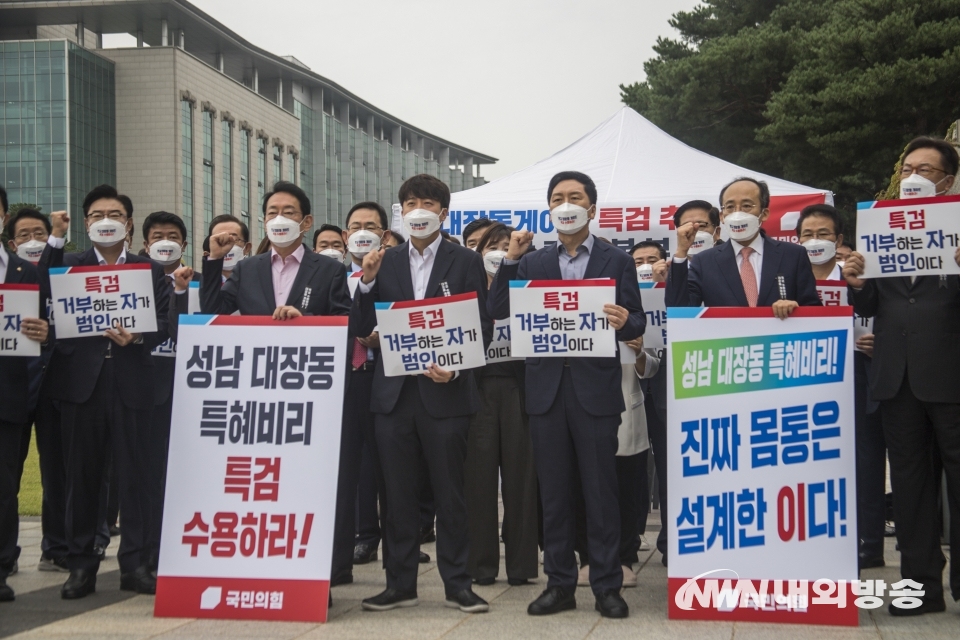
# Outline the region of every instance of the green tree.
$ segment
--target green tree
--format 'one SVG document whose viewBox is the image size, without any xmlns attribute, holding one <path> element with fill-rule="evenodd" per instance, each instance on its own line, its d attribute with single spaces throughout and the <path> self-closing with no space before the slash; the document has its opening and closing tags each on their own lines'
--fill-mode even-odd
<svg viewBox="0 0 960 640">
<path fill-rule="evenodd" d="M 704 151 L 752 169 L 836 192 L 837 204 L 851 213 L 857 200 L 869 199 L 888 182 L 890 168 L 909 138 L 942 132 L 960 112 L 960 0 L 840 0 L 825 3 L 812 0 L 709 0 L 691 12 L 676 13 L 670 23 L 680 34 L 679 39 L 659 39 L 655 48 L 657 56 L 645 63 L 646 81 L 621 87 L 623 100 L 672 135 Z"/>
</svg>

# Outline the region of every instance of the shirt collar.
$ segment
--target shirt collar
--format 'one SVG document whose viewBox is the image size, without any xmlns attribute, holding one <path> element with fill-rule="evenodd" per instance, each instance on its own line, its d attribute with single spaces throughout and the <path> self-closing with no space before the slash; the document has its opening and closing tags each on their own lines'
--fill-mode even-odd
<svg viewBox="0 0 960 640">
<path fill-rule="evenodd" d="M 422 259 L 425 260 L 429 257 L 434 257 L 439 249 L 440 243 L 444 241 L 442 234 L 438 234 L 437 238 L 423 250 Z M 409 242 L 409 250 L 410 256 L 420 258 L 420 255 L 413 243 L 411 239 Z"/>
<path fill-rule="evenodd" d="M 299 265 L 302 261 L 305 251 L 304 245 L 301 243 L 293 253 L 288 256 L 293 258 Z M 285 261 L 285 259 L 281 258 L 274 248 L 271 245 L 271 264 L 277 260 Z"/>
<path fill-rule="evenodd" d="M 127 259 L 127 253 L 126 249 L 122 249 L 116 263 L 118 265 L 122 265 L 126 263 Z M 95 245 L 94 246 L 95 254 L 99 264 L 102 266 L 107 264 L 106 261 Z"/>
<path fill-rule="evenodd" d="M 764 247 L 764 239 L 762 234 L 758 234 L 756 238 L 748 245 L 756 254 L 762 256 Z M 732 240 L 735 250 L 735 254 L 739 254 L 744 246 Z"/>
<path fill-rule="evenodd" d="M 577 249 L 577 253 L 579 256 L 580 248 L 584 248 L 588 256 L 592 251 L 595 241 L 593 234 L 588 234 L 588 235 L 581 245 Z M 557 247 L 558 253 L 567 255 L 565 246 L 561 242 L 557 241 Z"/>
</svg>

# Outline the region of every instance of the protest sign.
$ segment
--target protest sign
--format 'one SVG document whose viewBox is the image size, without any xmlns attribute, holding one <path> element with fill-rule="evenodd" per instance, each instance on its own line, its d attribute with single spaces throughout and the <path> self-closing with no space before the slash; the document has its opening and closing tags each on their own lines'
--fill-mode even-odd
<svg viewBox="0 0 960 640">
<path fill-rule="evenodd" d="M 603 311 L 604 304 L 616 304 L 616 282 L 612 279 L 589 280 L 556 280 L 510 281 L 511 330 L 513 355 L 521 357 L 616 357 L 615 330 L 610 326 Z"/>
<path fill-rule="evenodd" d="M 471 292 L 453 296 L 416 300 L 375 303 L 384 371 L 387 377 L 422 374 L 432 362 L 445 371 L 454 371 L 482 367 L 485 363 L 485 357 L 477 294 Z"/>
<path fill-rule="evenodd" d="M 49 269 L 52 294 L 52 305 L 57 318 L 56 330 L 58 339 L 97 336 L 101 336 L 105 330 L 122 325 L 129 333 L 149 333 L 157 330 L 152 270 L 150 264 L 137 263 L 120 265 L 59 267 Z"/>
<path fill-rule="evenodd" d="M 848 287 L 845 280 L 817 280 L 816 285 L 818 294 L 824 306 L 846 306 L 848 302 Z M 856 346 L 856 340 L 865 335 L 873 334 L 873 318 L 865 318 L 854 313 L 853 319 L 854 327 L 853 337 L 854 341 L 854 350 L 863 351 Z"/>
<path fill-rule="evenodd" d="M 494 320 L 494 328 L 493 339 L 486 351 L 486 364 L 500 362 L 522 360 L 522 358 L 512 356 L 510 324 L 510 319 Z"/>
<path fill-rule="evenodd" d="M 21 333 L 21 323 L 24 318 L 39 318 L 39 285 L 33 284 L 0 284 L 0 356 L 39 356 L 41 352 L 40 343 L 30 339 Z"/>
<path fill-rule="evenodd" d="M 665 282 L 657 283 L 643 283 L 639 285 L 642 306 L 647 318 L 646 330 L 643 336 L 645 348 L 663 349 L 667 344 L 667 320 L 665 300 Z"/>
<path fill-rule="evenodd" d="M 864 272 L 861 278 L 872 278 L 960 274 L 960 267 L 954 257 L 960 243 L 960 195 L 858 203 L 857 224 L 857 250 L 864 258 Z"/>
<path fill-rule="evenodd" d="M 347 317 L 301 317 L 282 322 L 259 316 L 182 315 L 180 319 L 163 527 L 154 615 L 168 617 L 325 621 L 327 613 L 346 363 Z"/>
<path fill-rule="evenodd" d="M 200 283 L 197 281 L 190 281 L 187 293 L 182 295 L 188 295 L 188 314 L 196 314 L 200 313 L 199 290 Z M 153 349 L 151 355 L 163 357 L 176 357 L 176 343 L 173 337 L 168 337 L 165 341 Z"/>
<path fill-rule="evenodd" d="M 858 574 L 851 307 L 801 307 L 785 322 L 761 308 L 668 308 L 671 336 L 668 384 L 669 562 L 668 574 L 669 616 L 673 618 L 857 625 L 859 614 L 849 591 Z"/>
</svg>

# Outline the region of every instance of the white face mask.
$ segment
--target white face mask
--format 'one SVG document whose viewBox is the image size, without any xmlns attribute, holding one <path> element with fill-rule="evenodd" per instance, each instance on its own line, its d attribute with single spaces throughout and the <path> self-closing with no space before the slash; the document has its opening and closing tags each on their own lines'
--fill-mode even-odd
<svg viewBox="0 0 960 640">
<path fill-rule="evenodd" d="M 900 181 L 900 198 L 903 199 L 919 197 L 931 197 L 938 195 L 937 186 L 940 182 L 936 183 L 916 173 L 914 173 Z"/>
<path fill-rule="evenodd" d="M 638 282 L 642 283 L 646 283 L 653 282 L 654 278 L 653 273 L 653 266 L 649 264 L 643 264 L 636 268 Z"/>
<path fill-rule="evenodd" d="M 836 243 L 832 241 L 821 239 L 811 239 L 801 244 L 806 250 L 811 263 L 815 265 L 824 264 L 833 258 L 836 253 Z"/>
<path fill-rule="evenodd" d="M 429 236 L 435 232 L 440 228 L 440 220 L 438 214 L 428 210 L 422 209 L 416 209 L 411 211 L 403 216 L 403 225 L 408 235 L 418 238 L 424 238 Z"/>
<path fill-rule="evenodd" d="M 88 230 L 88 236 L 94 244 L 106 247 L 110 247 L 126 240 L 126 227 L 124 223 L 107 218 L 92 223 Z"/>
<path fill-rule="evenodd" d="M 495 275 L 500 266 L 503 259 L 506 255 L 506 251 L 494 250 L 483 255 L 484 267 L 487 273 L 491 275 Z"/>
<path fill-rule="evenodd" d="M 688 255 L 695 255 L 714 246 L 714 242 L 713 235 L 704 231 L 698 231 L 693 242 L 687 252 Z"/>
<path fill-rule="evenodd" d="M 286 217 L 279 215 L 266 224 L 267 235 L 271 244 L 280 247 L 286 247 L 291 245 L 297 241 L 301 235 L 300 227 L 301 223 Z"/>
<path fill-rule="evenodd" d="M 760 222 L 759 217 L 741 211 L 737 211 L 724 217 L 723 224 L 727 227 L 730 237 L 734 240 L 746 240 L 751 238 L 756 235 L 760 227 Z"/>
<path fill-rule="evenodd" d="M 360 230 L 349 236 L 347 249 L 353 256 L 361 257 L 372 251 L 376 251 L 380 248 L 381 238 L 375 232 L 367 230 Z"/>
<path fill-rule="evenodd" d="M 243 247 L 234 245 L 228 253 L 224 256 L 222 269 L 225 271 L 231 271 L 234 269 L 238 262 L 245 258 L 243 251 Z"/>
<path fill-rule="evenodd" d="M 570 203 L 564 203 L 552 209 L 550 213 L 553 224 L 557 231 L 566 234 L 574 234 L 588 224 L 589 220 L 589 214 L 588 210 L 578 205 Z"/>
<path fill-rule="evenodd" d="M 17 247 L 17 255 L 21 258 L 30 262 L 33 264 L 38 264 L 43 251 L 47 244 L 33 239 L 22 244 Z"/>
<path fill-rule="evenodd" d="M 182 255 L 182 248 L 180 244 L 170 240 L 160 240 L 153 243 L 149 249 L 149 254 L 151 259 L 163 265 L 170 265 L 179 261 Z"/>
<path fill-rule="evenodd" d="M 342 261 L 344 256 L 343 253 L 336 249 L 328 248 L 318 252 L 319 255 L 323 255 L 334 259 L 338 261 Z"/>
</svg>

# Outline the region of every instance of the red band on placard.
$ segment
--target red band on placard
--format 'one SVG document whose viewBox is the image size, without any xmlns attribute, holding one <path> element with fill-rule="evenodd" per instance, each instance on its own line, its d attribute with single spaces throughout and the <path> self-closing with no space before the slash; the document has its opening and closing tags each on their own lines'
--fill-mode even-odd
<svg viewBox="0 0 960 640">
<path fill-rule="evenodd" d="M 326 622 L 328 610 L 329 580 L 302 580 L 180 577 L 158 576 L 154 615 L 160 617 L 201 618 L 282 621 Z"/>
<path fill-rule="evenodd" d="M 816 283 L 817 286 L 841 287 L 848 287 L 846 280 L 817 280 Z"/>
<path fill-rule="evenodd" d="M 477 299 L 477 292 L 466 293 L 443 297 L 432 298 L 420 300 L 397 301 L 392 303 L 390 309 L 401 309 L 436 305 Z"/>
<path fill-rule="evenodd" d="M 874 201 L 869 209 L 897 207 L 907 207 L 911 206 L 944 203 L 960 202 L 960 195 L 953 195 L 949 196 L 935 196 L 893 200 L 885 201 Z"/>
<path fill-rule="evenodd" d="M 303 316 L 285 320 L 275 320 L 270 316 L 251 316 L 217 315 L 210 324 L 220 326 L 265 326 L 269 325 L 284 326 L 347 326 L 349 321 L 348 316 Z"/>
<path fill-rule="evenodd" d="M 569 287 L 605 287 L 616 286 L 616 279 L 603 278 L 605 279 L 575 280 L 530 280 L 526 288 L 546 288 Z"/>
<path fill-rule="evenodd" d="M 0 284 L 0 291 L 39 291 L 39 284 Z"/>
<path fill-rule="evenodd" d="M 82 273 L 95 272 L 114 271 L 137 270 L 152 270 L 151 264 L 143 263 L 137 263 L 135 264 L 112 265 L 94 266 L 69 266 L 69 273 Z"/>
<path fill-rule="evenodd" d="M 705 318 L 768 318 L 773 317 L 772 307 L 708 307 L 700 317 Z M 790 317 L 803 318 L 826 317 L 853 317 L 853 306 L 832 306 L 828 307 L 814 306 L 807 306 L 795 309 Z"/>
</svg>

